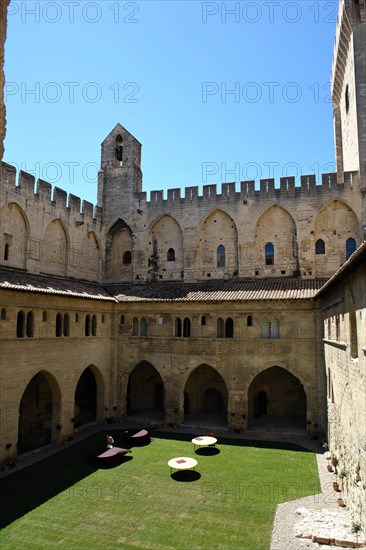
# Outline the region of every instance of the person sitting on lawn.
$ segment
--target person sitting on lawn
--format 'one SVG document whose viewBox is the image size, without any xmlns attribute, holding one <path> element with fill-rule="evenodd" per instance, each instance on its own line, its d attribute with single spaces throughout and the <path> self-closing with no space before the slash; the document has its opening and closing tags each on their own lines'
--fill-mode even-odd
<svg viewBox="0 0 366 550">
<path fill-rule="evenodd" d="M 112 436 L 111 435 L 107 435 L 106 437 L 107 443 L 107 449 L 109 449 L 113 448 L 114 444 L 114 440 Z"/>
</svg>

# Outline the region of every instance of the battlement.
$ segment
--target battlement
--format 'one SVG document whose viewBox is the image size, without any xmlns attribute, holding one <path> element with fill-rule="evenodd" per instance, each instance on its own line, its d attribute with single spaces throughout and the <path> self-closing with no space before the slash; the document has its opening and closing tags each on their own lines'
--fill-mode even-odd
<svg viewBox="0 0 366 550">
<path fill-rule="evenodd" d="M 137 197 L 140 203 L 145 203 L 148 208 L 170 206 L 207 202 L 237 202 L 251 200 L 271 199 L 276 200 L 287 198 L 304 196 L 310 194 L 318 196 L 336 191 L 342 193 L 345 189 L 351 189 L 358 172 L 346 172 L 341 183 L 337 182 L 337 173 L 331 173 L 321 174 L 321 182 L 317 184 L 315 174 L 302 175 L 300 179 L 300 185 L 296 185 L 294 176 L 281 177 L 277 187 L 274 179 L 261 179 L 259 183 L 259 189 L 256 189 L 255 180 L 242 181 L 238 191 L 235 182 L 222 183 L 220 194 L 216 184 L 204 185 L 200 195 L 198 186 L 184 188 L 184 198 L 179 188 L 169 189 L 165 199 L 163 190 L 154 190 L 150 192 L 150 200 L 147 200 L 146 192 L 138 193 Z"/>
<path fill-rule="evenodd" d="M 23 171 L 19 171 L 18 178 L 16 168 L 2 161 L 0 168 L 1 191 L 10 193 L 30 200 L 47 205 L 51 208 L 65 209 L 65 213 L 73 216 L 84 222 L 95 223 L 101 220 L 102 214 L 102 210 L 91 203 L 61 189 L 57 187 L 53 188 L 51 184 L 40 179 L 36 181 L 33 175 Z"/>
</svg>

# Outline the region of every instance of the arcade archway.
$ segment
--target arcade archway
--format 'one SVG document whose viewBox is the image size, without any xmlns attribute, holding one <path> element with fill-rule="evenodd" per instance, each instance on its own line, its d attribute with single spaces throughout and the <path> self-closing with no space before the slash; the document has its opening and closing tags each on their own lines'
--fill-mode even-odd
<svg viewBox="0 0 366 550">
<path fill-rule="evenodd" d="M 52 439 L 53 428 L 59 423 L 60 407 L 55 405 L 60 403 L 60 391 L 58 385 L 55 380 L 49 373 L 43 372 L 38 372 L 30 381 L 25 389 L 20 402 L 19 411 L 18 440 L 18 452 L 21 453 L 27 451 L 36 449 L 51 443 Z"/>
<path fill-rule="evenodd" d="M 75 428 L 97 421 L 97 382 L 94 374 L 91 368 L 87 367 L 80 376 L 75 392 L 74 418 L 73 419 Z"/>
<path fill-rule="evenodd" d="M 225 382 L 221 375 L 213 368 L 207 365 L 201 365 L 194 370 L 189 377 L 186 383 L 184 391 L 184 422 L 187 424 L 201 424 L 208 427 L 213 426 L 222 427 L 226 427 L 227 423 L 227 412 L 228 394 Z"/>
<path fill-rule="evenodd" d="M 127 388 L 126 403 L 126 411 L 128 416 L 142 416 L 151 420 L 163 420 L 165 408 L 165 394 L 163 381 L 157 369 L 148 362 L 144 361 L 137 365 L 130 374 Z"/>
<path fill-rule="evenodd" d="M 273 366 L 261 372 L 254 378 L 249 387 L 248 394 L 248 425 L 249 429 L 260 429 L 279 432 L 288 431 L 302 433 L 306 432 L 306 396 L 304 388 L 299 379 L 282 367 L 277 366 Z"/>
</svg>

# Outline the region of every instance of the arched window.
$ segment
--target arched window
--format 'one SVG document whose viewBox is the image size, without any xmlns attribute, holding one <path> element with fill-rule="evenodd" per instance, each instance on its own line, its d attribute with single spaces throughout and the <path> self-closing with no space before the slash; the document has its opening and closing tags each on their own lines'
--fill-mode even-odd
<svg viewBox="0 0 366 550">
<path fill-rule="evenodd" d="M 275 319 L 272 321 L 265 320 L 262 324 L 262 338 L 265 339 L 278 339 L 279 337 L 279 323 L 277 319 Z"/>
<path fill-rule="evenodd" d="M 318 239 L 316 242 L 315 249 L 315 253 L 318 254 L 325 254 L 325 244 L 323 240 L 322 239 Z"/>
<path fill-rule="evenodd" d="M 228 338 L 233 338 L 234 334 L 234 323 L 232 318 L 228 318 L 225 322 L 225 337 Z"/>
<path fill-rule="evenodd" d="M 248 315 L 247 318 L 247 326 L 253 326 L 253 320 L 252 315 Z"/>
<path fill-rule="evenodd" d="M 5 319 L 6 321 L 6 311 L 3 307 L 1 310 L 1 314 L 0 319 L 4 321 Z"/>
<path fill-rule="evenodd" d="M 120 325 L 124 325 L 125 323 L 125 317 L 126 316 L 122 315 L 120 317 Z"/>
<path fill-rule="evenodd" d="M 3 257 L 4 261 L 8 261 L 9 257 L 9 251 L 10 247 L 9 243 L 5 243 L 4 248 L 4 255 Z"/>
<path fill-rule="evenodd" d="M 139 319 L 135 318 L 133 320 L 133 326 L 132 335 L 134 336 L 138 336 L 138 331 L 139 325 L 138 320 Z"/>
<path fill-rule="evenodd" d="M 183 337 L 190 337 L 190 320 L 189 318 L 185 318 L 183 324 Z"/>
<path fill-rule="evenodd" d="M 64 316 L 63 321 L 63 336 L 68 337 L 70 333 L 70 323 L 69 314 L 66 313 Z"/>
<path fill-rule="evenodd" d="M 140 322 L 140 336 L 142 336 L 146 337 L 147 335 L 147 322 L 145 318 L 142 318 Z"/>
<path fill-rule="evenodd" d="M 222 318 L 219 318 L 217 321 L 217 338 L 223 338 L 224 336 L 224 322 Z"/>
<path fill-rule="evenodd" d="M 97 319 L 96 315 L 93 315 L 92 317 L 91 330 L 91 334 L 92 336 L 96 336 L 97 334 Z"/>
<path fill-rule="evenodd" d="M 42 321 L 45 321 L 43 322 L 47 321 L 47 312 L 45 311 L 43 311 L 42 316 Z"/>
<path fill-rule="evenodd" d="M 90 315 L 86 315 L 85 320 L 85 336 L 90 336 L 91 334 L 91 320 Z"/>
<path fill-rule="evenodd" d="M 122 166 L 123 162 L 123 139 L 121 135 L 119 133 L 116 137 L 115 148 L 115 154 L 117 162 L 117 165 Z"/>
<path fill-rule="evenodd" d="M 26 322 L 26 336 L 29 337 L 33 337 L 34 335 L 34 320 L 33 311 L 32 313 L 31 311 L 27 313 Z"/>
<path fill-rule="evenodd" d="M 277 319 L 275 319 L 270 323 L 271 337 L 273 339 L 278 339 L 279 337 L 279 323 Z"/>
<path fill-rule="evenodd" d="M 273 265 L 274 263 L 274 245 L 270 242 L 268 242 L 265 246 L 265 265 Z"/>
<path fill-rule="evenodd" d="M 168 252 L 167 253 L 167 261 L 171 261 L 174 262 L 175 260 L 175 250 L 173 248 L 169 248 Z"/>
<path fill-rule="evenodd" d="M 223 245 L 219 245 L 217 249 L 217 267 L 225 267 L 225 248 Z"/>
<path fill-rule="evenodd" d="M 62 317 L 61 313 L 58 313 L 56 316 L 56 322 L 55 333 L 56 337 L 61 337 L 62 335 Z"/>
<path fill-rule="evenodd" d="M 201 317 L 201 323 L 200 321 L 201 326 L 205 326 L 206 324 L 206 317 L 207 316 L 203 315 Z"/>
<path fill-rule="evenodd" d="M 126 265 L 130 265 L 132 261 L 132 255 L 130 251 L 125 251 L 123 255 L 123 264 Z"/>
<path fill-rule="evenodd" d="M 181 337 L 182 335 L 182 322 L 180 318 L 176 318 L 175 321 L 175 336 L 177 337 Z"/>
<path fill-rule="evenodd" d="M 23 311 L 19 311 L 17 315 L 17 325 L 16 334 L 18 338 L 20 338 L 24 337 L 25 333 L 25 316 Z"/>
<path fill-rule="evenodd" d="M 355 239 L 351 238 L 349 238 L 346 242 L 346 257 L 347 259 L 355 252 L 356 248 L 356 243 Z"/>
</svg>

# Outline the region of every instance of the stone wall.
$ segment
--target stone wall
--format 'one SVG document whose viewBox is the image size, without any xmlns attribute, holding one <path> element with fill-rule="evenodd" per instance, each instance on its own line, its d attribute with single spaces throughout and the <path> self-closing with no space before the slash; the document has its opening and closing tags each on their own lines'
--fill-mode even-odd
<svg viewBox="0 0 366 550">
<path fill-rule="evenodd" d="M 339 460 L 338 474 L 344 471 L 346 475 L 343 481 L 345 499 L 352 513 L 355 522 L 362 522 L 364 533 L 366 529 L 366 357 L 366 294 L 365 290 L 366 266 L 365 261 L 344 279 L 334 285 L 326 292 L 322 292 L 322 310 L 324 321 L 324 339 L 325 365 L 327 377 L 328 433 L 330 452 Z"/>
</svg>

